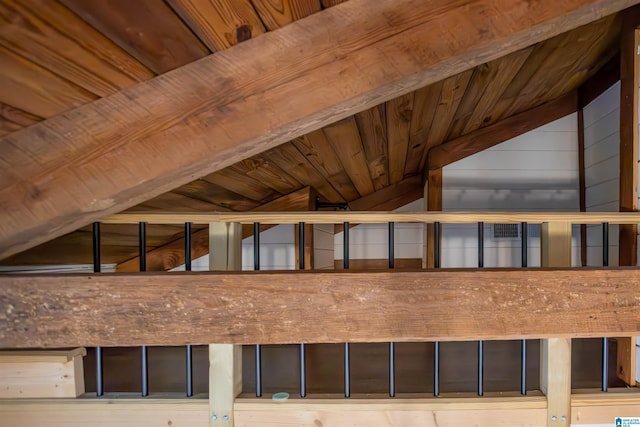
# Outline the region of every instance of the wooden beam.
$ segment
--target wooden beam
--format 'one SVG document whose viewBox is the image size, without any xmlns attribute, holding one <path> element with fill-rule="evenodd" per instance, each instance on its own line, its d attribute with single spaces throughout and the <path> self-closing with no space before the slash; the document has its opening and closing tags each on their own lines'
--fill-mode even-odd
<svg viewBox="0 0 640 427">
<path fill-rule="evenodd" d="M 578 146 L 578 163 L 579 185 L 579 206 L 580 212 L 586 212 L 586 182 L 585 159 L 585 140 L 584 117 L 584 112 L 583 107 L 580 107 L 577 112 L 577 124 Z M 587 266 L 587 228 L 586 224 L 580 224 L 580 260 L 582 267 Z"/>
<path fill-rule="evenodd" d="M 403 94 L 425 86 L 639 3 L 640 0 L 541 0 L 475 0 L 468 2 L 397 0 L 353 0 L 305 18 L 304 25 L 293 24 L 211 56 L 0 139 L 0 202 L 0 259 L 87 225 L 106 215 L 116 213 L 176 187 L 294 138 Z M 108 171 L 109 179 L 95 179 Z M 341 52 L 338 58 L 334 55 L 337 46 Z"/>
<path fill-rule="evenodd" d="M 513 115 L 496 123 L 436 146 L 428 152 L 428 169 L 434 170 L 460 160 L 511 139 L 577 111 L 577 92 L 573 91 L 559 98 L 527 111 Z"/>
<path fill-rule="evenodd" d="M 568 337 L 632 336 L 638 334 L 640 319 L 640 302 L 637 291 L 640 284 L 640 271 L 615 269 L 455 271 L 445 269 L 428 272 L 324 272 L 173 273 L 117 274 L 34 276 L 8 275 L 0 277 L 0 348 L 15 348 L 89 346 L 180 345 L 188 343 L 274 344 L 312 342 L 444 341 Z M 377 309 L 382 303 L 388 308 L 383 311 Z"/>
<path fill-rule="evenodd" d="M 620 202 L 619 206 L 621 212 L 634 212 L 638 210 L 638 146 L 639 142 L 638 133 L 639 120 L 638 113 L 638 108 L 640 84 L 640 31 L 637 27 L 640 23 L 640 9 L 636 7 L 624 14 L 623 19 L 621 40 L 620 73 L 621 86 L 620 93 L 620 173 L 619 188 Z M 635 340 L 627 338 L 619 338 L 617 345 L 617 374 L 626 384 L 635 385 L 636 381 L 636 375 Z M 624 224 L 619 227 L 619 266 L 636 266 L 638 254 L 638 229 L 636 224 Z"/>
<path fill-rule="evenodd" d="M 185 240 L 183 236 L 175 240 L 147 252 L 147 271 L 166 271 L 184 264 L 185 260 Z M 282 211 L 300 211 L 313 210 L 309 206 L 315 206 L 316 194 L 309 186 L 257 207 L 252 210 L 257 212 Z M 209 254 L 209 233 L 207 228 L 192 233 L 192 260 Z M 139 257 L 135 257 L 116 265 L 116 272 L 136 272 L 139 268 Z M 249 225 L 244 225 L 242 232 L 242 239 L 253 236 L 253 227 Z M 262 225 L 260 231 L 265 231 L 274 225 Z"/>
<path fill-rule="evenodd" d="M 617 82 L 620 80 L 620 55 L 618 54 L 613 57 L 578 89 L 579 99 L 578 104 L 579 108 L 583 108 L 589 104 Z"/>
<path fill-rule="evenodd" d="M 546 427 L 569 427 L 571 422 L 571 338 L 549 338 L 541 341 L 540 384 L 541 391 L 546 395 L 548 404 L 546 422 Z M 553 222 L 551 223 L 543 223 L 541 229 L 541 266 L 546 267 L 571 267 L 572 263 L 571 253 L 572 245 L 572 225 L 568 222 Z"/>
<path fill-rule="evenodd" d="M 427 181 L 424 189 L 425 195 L 426 211 L 442 211 L 442 179 L 443 173 L 442 169 L 436 169 L 427 171 Z M 439 228 L 439 238 L 436 242 L 435 229 L 435 224 L 427 224 L 426 228 L 425 251 L 425 268 L 431 268 L 440 267 L 440 260 L 436 264 L 435 249 L 437 245 L 441 250 L 441 245 L 442 241 L 441 236 L 442 227 Z"/>
</svg>

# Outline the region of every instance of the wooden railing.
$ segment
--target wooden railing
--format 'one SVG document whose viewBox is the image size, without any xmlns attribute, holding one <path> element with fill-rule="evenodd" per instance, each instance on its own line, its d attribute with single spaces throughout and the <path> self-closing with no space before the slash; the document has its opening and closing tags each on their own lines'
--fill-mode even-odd
<svg viewBox="0 0 640 427">
<path fill-rule="evenodd" d="M 105 219 L 103 223 L 210 224 L 211 242 L 218 249 L 210 262 L 213 273 L 129 274 L 106 274 L 66 276 L 0 276 L 3 310 L 0 316 L 0 347 L 29 347 L 163 345 L 218 343 L 210 345 L 210 390 L 208 403 L 191 400 L 166 400 L 159 404 L 146 400 L 126 400 L 0 401 L 0 417 L 8 426 L 35 425 L 41 422 L 84 425 L 99 416 L 105 426 L 138 419 L 135 425 L 292 426 L 343 426 L 360 425 L 403 426 L 503 425 L 552 426 L 609 423 L 617 416 L 640 416 L 640 395 L 631 390 L 623 392 L 571 394 L 571 337 L 632 337 L 640 332 L 640 272 L 636 269 L 570 269 L 571 224 L 617 224 L 640 223 L 639 213 L 585 213 L 563 212 L 508 213 L 378 212 L 332 212 L 217 214 L 121 213 Z M 541 393 L 502 397 L 488 394 L 481 398 L 420 397 L 367 400 L 293 398 L 286 402 L 241 397 L 241 344 L 433 341 L 542 338 L 541 371 Z M 399 272 L 279 272 L 259 273 L 219 272 L 239 269 L 240 224 L 381 223 L 542 223 L 542 269 L 458 270 Z M 104 423 L 105 416 L 114 424 Z"/>
</svg>

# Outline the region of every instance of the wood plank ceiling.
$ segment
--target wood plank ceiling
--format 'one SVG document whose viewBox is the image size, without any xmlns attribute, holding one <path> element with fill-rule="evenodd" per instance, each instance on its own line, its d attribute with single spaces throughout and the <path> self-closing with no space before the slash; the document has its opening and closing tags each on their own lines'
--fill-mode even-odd
<svg viewBox="0 0 640 427">
<path fill-rule="evenodd" d="M 394 99 L 252 157 L 137 206 L 133 210 L 194 211 L 249 211 L 309 185 L 322 199 L 333 202 L 354 202 L 381 190 L 407 181 L 418 187 L 429 149 L 560 97 L 576 89 L 617 53 L 620 24 L 619 16 L 608 16 L 598 21 Z M 211 54 L 342 2 L 331 0 L 19 0 L 0 0 L 0 137 Z M 85 228 L 2 261 L 6 265 L 90 263 L 91 259 L 90 228 Z M 120 263 L 137 256 L 137 226 L 108 226 L 103 229 L 103 263 Z M 180 238 L 180 227 L 149 227 L 149 251 Z"/>
</svg>

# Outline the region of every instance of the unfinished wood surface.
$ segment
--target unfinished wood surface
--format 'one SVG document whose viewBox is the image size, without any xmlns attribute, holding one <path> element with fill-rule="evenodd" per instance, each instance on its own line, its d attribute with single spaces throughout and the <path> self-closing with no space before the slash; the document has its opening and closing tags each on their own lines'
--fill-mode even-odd
<svg viewBox="0 0 640 427">
<path fill-rule="evenodd" d="M 86 354 L 84 347 L 71 350 L 63 351 L 0 351 L 0 399 L 15 398 L 49 398 L 76 397 L 84 394 L 85 390 L 83 364 L 83 358 Z"/>
<path fill-rule="evenodd" d="M 404 175 L 404 166 L 406 161 L 409 145 L 410 128 L 413 111 L 414 93 L 409 93 L 400 97 L 392 99 L 386 103 L 385 108 L 387 124 L 387 135 L 389 150 L 389 179 L 391 184 L 396 183 L 403 179 Z"/>
<path fill-rule="evenodd" d="M 6 104 L 0 103 L 0 136 L 2 136 L 13 132 L 36 123 L 42 120 L 42 118 L 31 114 Z"/>
<path fill-rule="evenodd" d="M 622 379 L 627 384 L 632 386 L 636 385 L 637 362 L 636 354 L 637 350 L 636 341 L 635 337 L 627 338 L 629 337 L 621 337 L 617 339 L 617 354 L 616 371 L 618 378 Z"/>
<path fill-rule="evenodd" d="M 7 0 L 0 5 L 0 44 L 44 68 L 53 70 L 56 74 L 98 96 L 105 96 L 153 76 L 149 70 L 58 2 L 21 1 Z"/>
<path fill-rule="evenodd" d="M 356 114 L 355 118 L 364 150 L 369 171 L 375 190 L 380 190 L 389 185 L 388 166 L 388 152 L 386 110 L 384 105 L 380 105 Z"/>
<path fill-rule="evenodd" d="M 242 346 L 229 344 L 209 344 L 209 427 L 219 426 L 234 427 L 234 403 L 235 399 L 242 391 Z"/>
<path fill-rule="evenodd" d="M 571 222 L 547 222 L 542 224 L 541 229 L 541 265 L 545 267 L 571 267 L 571 253 L 572 247 Z"/>
<path fill-rule="evenodd" d="M 404 399 L 382 400 L 378 399 L 344 400 L 290 400 L 286 402 L 271 402 L 254 399 L 239 399 L 235 405 L 236 415 L 236 426 L 248 427 L 257 425 L 274 426 L 288 425 L 305 427 L 330 426 L 344 427 L 359 426 L 403 427 L 440 427 L 445 426 L 510 427 L 516 426 L 537 427 L 544 426 L 545 402 L 539 397 L 533 398 L 498 398 L 474 399 Z"/>
<path fill-rule="evenodd" d="M 344 211 L 335 212 L 323 211 L 319 212 L 260 212 L 232 213 L 180 213 L 130 212 L 118 214 L 99 220 L 107 224 L 134 224 L 140 222 L 147 222 L 153 224 L 182 224 L 187 221 L 199 224 L 214 222 L 239 222 L 245 224 L 257 222 L 268 224 L 294 224 L 301 221 L 312 223 L 328 223 L 333 224 L 342 222 L 363 223 L 383 223 L 394 221 L 399 223 L 404 222 L 428 223 L 437 221 L 450 224 L 464 224 L 481 222 L 492 223 L 514 223 L 527 222 L 540 224 L 546 222 L 568 222 L 574 224 L 600 224 L 607 222 L 614 224 L 640 223 L 640 213 L 636 212 L 499 212 L 369 212 Z"/>
<path fill-rule="evenodd" d="M 255 8 L 264 24 L 268 30 L 274 30 L 290 23 L 291 22 L 305 17 L 321 10 L 321 5 L 320 0 L 252 0 L 251 2 Z"/>
<path fill-rule="evenodd" d="M 179 13 L 182 18 L 207 46 L 213 52 L 225 49 L 265 33 L 265 28 L 256 11 L 249 0 L 219 0 L 215 1 L 189 0 L 169 0 L 169 4 Z"/>
<path fill-rule="evenodd" d="M 92 1 L 80 0 L 60 0 L 64 5 L 84 20 L 154 72 L 160 74 L 197 60 L 207 55 L 209 51 L 171 9 L 167 4 L 153 0 L 137 0 L 133 2 L 126 0 Z"/>
<path fill-rule="evenodd" d="M 585 82 L 579 89 L 579 107 L 582 108 L 589 104 L 617 82 L 620 80 L 620 55 L 616 55 L 611 59 L 594 75 Z"/>
<path fill-rule="evenodd" d="M 437 169 L 477 153 L 568 115 L 577 110 L 577 92 L 572 92 L 567 95 L 528 111 L 520 113 L 486 127 L 477 130 L 458 138 L 439 145 L 431 149 L 428 154 L 428 164 L 430 169 Z"/>
<path fill-rule="evenodd" d="M 442 211 L 442 179 L 443 173 L 442 169 L 428 170 L 424 189 L 425 207 L 427 211 Z M 435 256 L 435 247 L 441 248 L 442 238 L 442 229 L 441 225 L 439 226 L 440 238 L 436 240 L 435 231 L 435 224 L 431 223 L 425 227 L 425 247 L 423 257 L 423 263 L 426 268 L 431 268 L 440 267 L 439 262 Z"/>
<path fill-rule="evenodd" d="M 323 342 L 445 341 L 569 337 L 633 336 L 638 334 L 640 303 L 637 297 L 640 275 L 636 270 L 534 270 L 507 270 L 404 272 L 333 272 L 189 273 L 104 274 L 85 276 L 56 275 L 50 277 L 9 275 L 0 277 L 1 294 L 0 346 L 5 348 L 32 347 L 164 345 L 201 344 L 210 342 L 234 344 Z M 454 307 L 457 315 L 449 315 Z M 378 310 L 381 303 L 386 309 Z"/>
<path fill-rule="evenodd" d="M 349 268 L 356 270 L 384 270 L 389 269 L 389 261 L 386 257 L 382 259 L 349 259 Z M 394 260 L 395 267 L 396 270 L 403 269 L 418 269 L 422 268 L 422 258 L 398 258 Z M 343 260 L 334 260 L 334 268 L 337 270 L 343 270 Z"/>
<path fill-rule="evenodd" d="M 16 167 L 1 176 L 3 205 L 12 207 L 3 218 L 0 245 L 4 257 L 92 222 L 107 213 L 113 213 L 322 126 L 421 87 L 466 72 L 474 66 L 505 55 L 634 4 L 638 0 L 572 0 L 561 3 L 496 0 L 474 0 L 472 14 L 468 4 L 385 0 L 372 3 L 356 0 L 305 18 L 305 25 L 292 25 L 189 65 L 176 72 L 140 84 L 101 101 L 79 108 L 73 115 L 61 116 L 2 139 L 2 161 Z M 108 183 L 88 178 L 104 170 L 112 171 Z M 481 29 L 455 24 L 473 15 Z M 451 44 L 435 45 L 415 40 L 451 39 Z M 29 141 L 30 152 L 40 156 L 25 155 L 23 141 Z M 265 115 L 257 105 L 270 105 L 271 114 Z M 460 27 L 455 37 L 443 29 Z M 339 61 L 334 56 L 336 45 L 342 50 Z M 146 161 L 150 152 L 156 153 L 153 162 Z M 363 63 L 369 68 L 363 79 Z"/>
<path fill-rule="evenodd" d="M 28 400 L 8 400 L 0 403 L 0 412 L 3 427 L 45 426 L 62 427 L 78 427 L 98 424 L 105 427 L 209 427 L 208 406 L 207 399 L 106 399 L 60 399 L 55 401 L 38 399 Z"/>
</svg>

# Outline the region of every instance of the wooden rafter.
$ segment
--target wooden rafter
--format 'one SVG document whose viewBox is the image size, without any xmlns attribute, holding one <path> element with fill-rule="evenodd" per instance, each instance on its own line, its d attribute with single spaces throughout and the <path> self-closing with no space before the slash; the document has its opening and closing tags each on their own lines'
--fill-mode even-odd
<svg viewBox="0 0 640 427">
<path fill-rule="evenodd" d="M 217 343 L 250 344 L 417 341 L 452 341 L 486 339 L 520 339 L 524 338 L 630 336 L 637 334 L 640 321 L 640 302 L 636 296 L 640 283 L 640 271 L 625 269 L 539 269 L 450 271 L 445 269 L 427 272 L 325 272 L 175 273 L 34 276 L 12 275 L 1 276 L 0 347 L 9 348 L 96 346 L 171 345 Z"/>
<path fill-rule="evenodd" d="M 577 93 L 573 91 L 567 95 L 524 112 L 515 115 L 488 126 L 439 145 L 431 149 L 428 154 L 428 166 L 429 170 L 435 170 L 475 154 L 563 117 L 576 111 L 578 102 Z"/>
<path fill-rule="evenodd" d="M 448 77 L 640 2 L 640 0 L 582 0 L 550 1 L 476 0 L 469 2 L 398 0 L 353 0 L 306 18 L 303 25 L 293 24 L 207 58 L 0 139 L 0 162 L 4 165 L 0 173 L 0 259 L 127 208 L 190 181 L 354 113 Z M 96 178 L 108 173 L 109 179 Z M 442 43 L 424 43 L 436 39 Z M 366 64 L 367 74 L 360 72 Z"/>
</svg>

